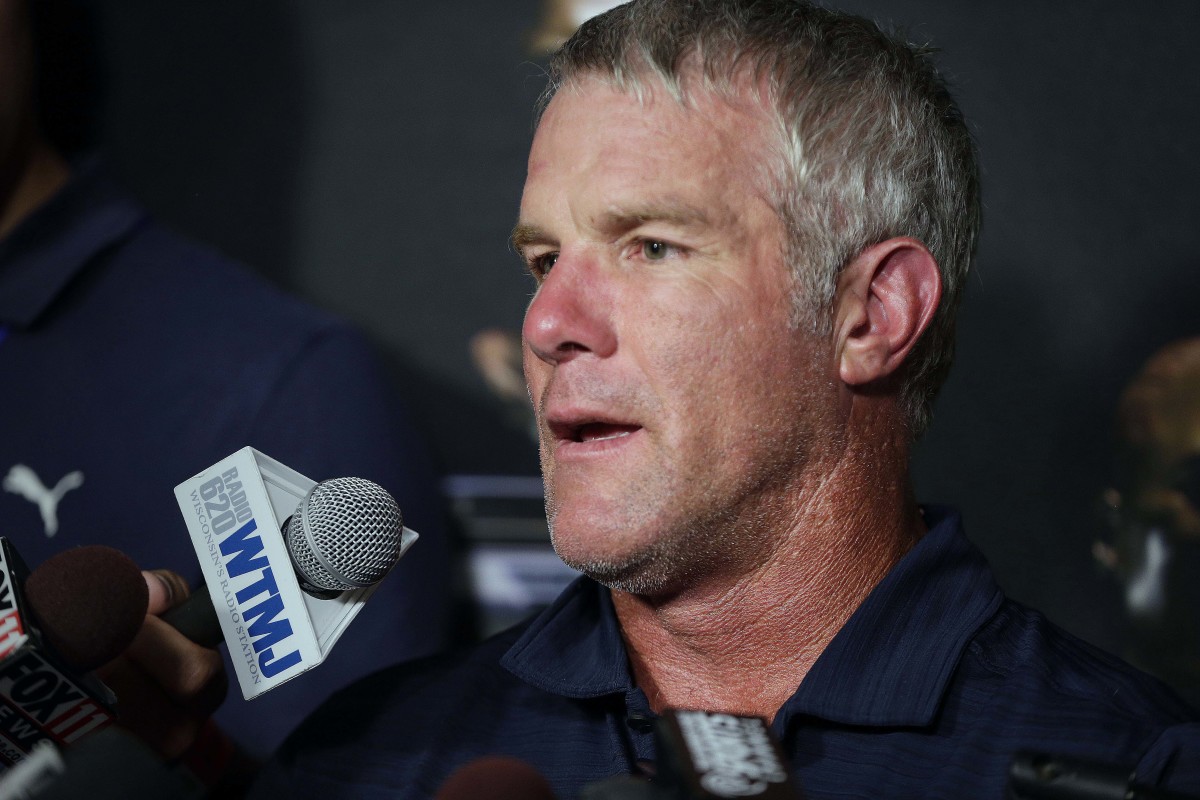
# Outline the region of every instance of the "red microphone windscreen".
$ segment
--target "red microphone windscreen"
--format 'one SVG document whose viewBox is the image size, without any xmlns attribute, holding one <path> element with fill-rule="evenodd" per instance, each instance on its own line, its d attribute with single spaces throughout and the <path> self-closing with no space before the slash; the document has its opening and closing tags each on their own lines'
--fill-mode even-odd
<svg viewBox="0 0 1200 800">
<path fill-rule="evenodd" d="M 120 551 L 107 546 L 91 545 L 66 550 L 48 559 L 31 572 L 24 585 L 24 593 L 34 620 L 49 644 L 68 665 L 82 671 L 89 671 L 111 660 L 126 649 L 141 628 L 148 606 L 148 588 L 138 566 Z"/>
<path fill-rule="evenodd" d="M 556 800 L 553 790 L 546 780 L 535 768 L 518 759 L 499 756 L 489 756 L 472 761 L 457 770 L 443 783 L 434 800 Z"/>
</svg>

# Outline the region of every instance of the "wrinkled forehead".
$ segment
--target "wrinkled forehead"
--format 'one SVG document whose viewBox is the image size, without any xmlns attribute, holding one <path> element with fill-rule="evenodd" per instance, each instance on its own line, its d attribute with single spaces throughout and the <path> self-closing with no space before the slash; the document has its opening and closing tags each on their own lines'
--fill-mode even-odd
<svg viewBox="0 0 1200 800">
<path fill-rule="evenodd" d="M 655 118 L 681 120 L 688 124 L 686 129 L 666 130 L 686 145 L 697 136 L 725 136 L 730 159 L 744 153 L 755 184 L 765 196 L 778 197 L 787 180 L 786 133 L 764 87 L 746 72 L 742 78 L 717 85 L 705 80 L 698 69 L 683 70 L 678 81 L 672 83 L 648 68 L 642 72 L 619 75 L 604 71 L 590 71 L 577 74 L 562 82 L 547 101 L 540 114 L 537 134 L 541 135 L 548 117 L 565 104 L 575 110 L 588 104 L 559 101 L 616 94 L 634 100 L 649 121 Z M 619 136 L 622 122 L 614 119 L 598 119 L 591 124 L 610 127 L 613 136 Z M 738 121 L 732 131 L 720 130 L 720 122 L 732 118 Z"/>
<path fill-rule="evenodd" d="M 692 92 L 684 103 L 659 84 L 646 84 L 639 93 L 622 87 L 603 76 L 588 76 L 563 85 L 543 113 L 530 153 L 526 186 L 548 179 L 568 179 L 576 189 L 601 194 L 606 186 L 644 186 L 646 178 L 666 193 L 673 185 L 681 194 L 694 194 L 697 198 L 746 191 L 771 203 L 773 185 L 763 180 L 780 172 L 766 153 L 771 149 L 769 120 L 755 102 L 730 101 L 711 92 Z"/>
</svg>

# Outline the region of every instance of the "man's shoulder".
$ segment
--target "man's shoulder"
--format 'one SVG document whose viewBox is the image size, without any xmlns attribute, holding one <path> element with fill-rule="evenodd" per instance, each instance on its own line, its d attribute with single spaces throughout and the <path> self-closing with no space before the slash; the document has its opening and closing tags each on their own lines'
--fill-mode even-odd
<svg viewBox="0 0 1200 800">
<path fill-rule="evenodd" d="M 274 790 L 285 787 L 298 796 L 338 797 L 352 789 L 360 797 L 377 790 L 385 796 L 419 796 L 421 786 L 429 797 L 443 782 L 450 766 L 505 750 L 506 738 L 542 735 L 546 727 L 537 711 L 553 698 L 521 681 L 501 665 L 501 658 L 524 629 L 519 625 L 475 646 L 392 666 L 359 680 L 333 695 L 288 738 L 263 773 L 256 796 L 273 796 Z M 524 709 L 534 713 L 513 715 L 514 709 Z"/>
<path fill-rule="evenodd" d="M 500 664 L 503 656 L 528 625 L 523 624 L 497 634 L 477 644 L 393 665 L 378 671 L 335 693 L 327 704 L 304 727 L 320 726 L 322 713 L 344 715 L 352 711 L 361 713 L 360 719 L 367 724 L 387 724 L 390 716 L 401 713 L 409 720 L 422 718 L 443 719 L 447 710 L 461 703 L 468 703 L 477 711 L 484 710 L 495 696 L 486 693 L 487 689 L 501 690 L 521 682 Z"/>
<path fill-rule="evenodd" d="M 1116 766 L 1135 768 L 1146 781 L 1178 778 L 1178 759 L 1200 758 L 1200 715 L 1162 682 L 1055 625 L 1042 614 L 1011 600 L 1004 602 L 993 617 L 970 642 L 947 694 L 941 725 L 962 728 L 954 734 L 965 739 L 975 734 L 988 737 L 988 747 L 1077 756 Z"/>
<path fill-rule="evenodd" d="M 629 769 L 624 726 L 628 682 L 589 679 L 585 673 L 605 672 L 602 651 L 587 644 L 603 633 L 592 613 L 605 595 L 585 578 L 574 584 L 537 617 L 464 650 L 397 665 L 360 680 L 331 698 L 288 739 L 265 769 L 252 796 L 264 798 L 286 794 L 291 797 L 421 798 L 434 796 L 454 770 L 486 757 L 503 757 L 526 762 L 543 775 L 560 792 L 573 797 L 580 786 Z M 546 680 L 547 675 L 560 675 L 562 681 Z M 535 659 L 538 669 L 530 670 L 530 659 Z"/>
<path fill-rule="evenodd" d="M 998 682 L 1036 694 L 1045 707 L 1064 708 L 1082 703 L 1096 714 L 1157 724 L 1198 720 L 1197 714 L 1163 683 L 1115 656 L 1081 639 L 1048 620 L 1042 613 L 1008 599 L 969 645 L 964 676 L 986 683 Z"/>
</svg>

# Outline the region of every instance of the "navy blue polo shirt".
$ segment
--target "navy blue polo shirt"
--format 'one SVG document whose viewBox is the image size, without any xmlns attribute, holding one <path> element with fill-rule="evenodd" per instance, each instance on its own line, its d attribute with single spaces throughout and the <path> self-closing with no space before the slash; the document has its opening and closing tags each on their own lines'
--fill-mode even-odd
<svg viewBox="0 0 1200 800">
<path fill-rule="evenodd" d="M 1067 634 L 1001 594 L 982 555 L 965 539 L 957 513 L 928 508 L 929 532 L 881 582 L 828 646 L 772 723 L 804 798 L 1002 798 L 1011 757 L 1020 749 L 1075 755 L 1132 768 L 1147 782 L 1200 792 L 1200 722 L 1164 685 Z M 454 769 L 486 754 L 525 759 L 548 779 L 560 798 L 575 798 L 584 785 L 621 773 L 632 773 L 656 758 L 647 699 L 634 683 L 609 592 L 585 577 L 567 589 L 555 604 L 531 622 L 489 640 L 472 651 L 385 670 L 332 697 L 285 745 L 260 778 L 255 798 L 429 798 Z"/>
<path fill-rule="evenodd" d="M 13 541 L 31 569 L 55 552 L 80 544 L 108 544 L 122 550 L 144 567 L 167 567 L 198 581 L 199 567 L 172 490 L 175 485 L 244 446 L 251 445 L 316 480 L 352 474 L 377 481 L 396 496 L 408 524 L 423 535 L 320 667 L 249 703 L 234 686 L 217 719 L 245 745 L 265 756 L 330 691 L 398 659 L 429 653 L 441 644 L 448 601 L 448 569 L 441 504 L 423 444 L 393 399 L 369 346 L 344 323 L 280 292 L 231 261 L 154 223 L 143 208 L 106 179 L 93 162 L 80 166 L 71 182 L 0 241 L 0 509 L 0 534 Z"/>
</svg>

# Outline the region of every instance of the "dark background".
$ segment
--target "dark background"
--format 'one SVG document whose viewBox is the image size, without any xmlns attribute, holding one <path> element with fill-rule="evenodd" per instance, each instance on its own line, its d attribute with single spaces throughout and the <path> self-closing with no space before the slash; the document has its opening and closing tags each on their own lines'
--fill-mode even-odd
<svg viewBox="0 0 1200 800">
<path fill-rule="evenodd" d="M 250 264 L 275 282 L 358 323 L 374 338 L 422 421 L 446 473 L 534 473 L 534 446 L 496 412 L 468 357 L 468 338 L 484 327 L 518 328 L 531 288 L 506 240 L 515 219 L 542 67 L 524 46 L 542 11 L 538 0 L 267 2 L 128 0 L 95 8 L 104 86 L 98 137 L 118 175 L 164 220 Z M 1200 217 L 1200 79 L 1192 39 L 1200 24 L 1200 5 L 1188 0 L 1133 5 L 1113 0 L 1066 4 L 900 0 L 839 5 L 908 28 L 911 38 L 935 44 L 980 143 L 984 172 L 985 227 L 976 270 L 965 296 L 957 363 L 916 460 L 920 498 L 956 504 L 1009 591 L 1092 641 L 1118 650 L 1115 589 L 1091 562 L 1090 542 L 1105 535 L 1095 511 L 1110 474 L 1111 420 L 1118 391 L 1147 356 L 1170 340 L 1200 333 L 1200 272 L 1194 243 Z"/>
</svg>

